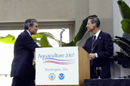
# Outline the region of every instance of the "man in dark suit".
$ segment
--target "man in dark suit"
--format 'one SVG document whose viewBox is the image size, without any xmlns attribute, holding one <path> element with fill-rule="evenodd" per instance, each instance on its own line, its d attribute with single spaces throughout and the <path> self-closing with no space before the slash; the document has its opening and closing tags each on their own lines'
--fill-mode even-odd
<svg viewBox="0 0 130 86">
<path fill-rule="evenodd" d="M 37 30 L 39 29 L 38 26 L 38 22 L 34 19 L 27 19 L 24 24 L 24 29 L 25 29 L 18 37 L 15 43 L 14 48 L 14 58 L 12 63 L 11 76 L 12 78 L 13 76 L 13 79 L 12 86 L 35 86 L 35 81 L 34 83 L 35 77 L 35 70 L 32 64 L 33 63 L 34 55 L 35 48 L 39 47 L 34 41 L 31 36 L 33 34 L 37 34 Z"/>
<path fill-rule="evenodd" d="M 96 69 L 97 67 L 101 67 L 102 71 L 101 78 L 109 78 L 111 77 L 110 68 L 110 58 L 113 54 L 113 43 L 111 39 L 111 36 L 107 33 L 104 32 L 99 29 L 100 24 L 100 20 L 96 17 L 90 17 L 88 20 L 88 21 L 86 26 L 88 31 L 91 32 L 92 32 L 93 36 L 88 38 L 86 41 L 85 45 L 82 47 L 89 53 L 90 61 L 91 59 L 90 64 L 90 77 L 93 78 L 97 78 Z"/>
</svg>

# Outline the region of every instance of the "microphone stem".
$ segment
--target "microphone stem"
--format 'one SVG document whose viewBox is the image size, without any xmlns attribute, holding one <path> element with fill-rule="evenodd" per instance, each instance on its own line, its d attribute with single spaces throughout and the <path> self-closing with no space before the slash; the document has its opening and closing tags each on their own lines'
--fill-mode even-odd
<svg viewBox="0 0 130 86">
<path fill-rule="evenodd" d="M 60 37 L 60 47 L 62 47 L 62 33 L 64 32 L 61 32 Z"/>
<path fill-rule="evenodd" d="M 60 39 L 60 47 L 62 47 L 62 36 Z"/>
<path fill-rule="evenodd" d="M 60 34 L 60 47 L 62 47 L 62 34 L 65 30 L 63 28 Z"/>
</svg>

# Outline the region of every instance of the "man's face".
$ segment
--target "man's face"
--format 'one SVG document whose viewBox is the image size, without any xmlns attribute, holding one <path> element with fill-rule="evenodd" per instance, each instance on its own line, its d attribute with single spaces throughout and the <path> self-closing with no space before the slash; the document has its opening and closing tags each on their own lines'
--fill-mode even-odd
<svg viewBox="0 0 130 86">
<path fill-rule="evenodd" d="M 89 19 L 86 26 L 88 31 L 91 32 L 94 30 L 95 24 L 94 22 L 92 25 L 91 20 L 92 19 Z"/>
<path fill-rule="evenodd" d="M 33 35 L 37 34 L 37 32 L 38 28 L 39 30 L 38 25 L 38 23 L 36 22 L 35 21 L 33 26 L 29 26 L 29 29 L 28 29 L 32 36 Z"/>
</svg>

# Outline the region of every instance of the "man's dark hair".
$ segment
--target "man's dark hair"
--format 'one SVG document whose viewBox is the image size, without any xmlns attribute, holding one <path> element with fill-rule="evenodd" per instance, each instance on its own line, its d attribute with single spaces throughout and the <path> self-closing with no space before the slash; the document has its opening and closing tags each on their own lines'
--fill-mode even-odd
<svg viewBox="0 0 130 86">
<path fill-rule="evenodd" d="M 94 24 L 92 23 L 96 23 L 96 26 L 99 27 L 100 25 L 100 20 L 96 17 L 89 17 L 90 20 L 91 18 L 91 23 Z"/>
<path fill-rule="evenodd" d="M 24 29 L 27 30 L 28 29 L 28 25 L 33 26 L 35 21 L 37 24 L 37 20 L 35 19 L 27 19 L 24 24 Z"/>
</svg>

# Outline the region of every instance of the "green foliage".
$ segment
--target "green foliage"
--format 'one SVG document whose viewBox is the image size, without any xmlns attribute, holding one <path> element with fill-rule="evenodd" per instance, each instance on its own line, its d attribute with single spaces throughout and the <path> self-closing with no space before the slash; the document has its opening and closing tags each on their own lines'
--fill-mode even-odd
<svg viewBox="0 0 130 86">
<path fill-rule="evenodd" d="M 116 36 L 113 40 L 113 42 L 117 44 L 122 50 L 124 52 L 117 52 L 116 51 L 117 55 L 113 56 L 114 61 L 115 61 L 119 62 L 117 63 L 123 66 L 122 67 L 126 68 L 130 68 L 130 41 L 129 41 L 126 39 L 125 38 Z"/>
<path fill-rule="evenodd" d="M 113 38 L 113 42 L 117 44 L 122 50 L 123 48 L 123 52 L 124 50 L 126 54 L 130 56 L 130 41 L 129 41 L 126 39 L 125 38 L 116 36 L 114 40 Z"/>
<path fill-rule="evenodd" d="M 70 43 L 66 43 L 62 42 L 62 46 L 76 46 L 76 45 L 72 40 Z"/>
<path fill-rule="evenodd" d="M 51 34 L 52 33 L 46 32 L 42 32 L 40 33 L 35 34 L 37 35 L 32 35 L 32 37 L 34 40 L 35 41 L 40 44 L 41 47 L 52 47 L 47 38 L 49 37 L 49 38 L 53 39 L 58 42 L 60 41 Z M 37 38 L 40 38 L 40 40 L 37 40 Z"/>
<path fill-rule="evenodd" d="M 130 68 L 130 41 L 122 37 L 120 37 L 116 36 L 113 40 L 113 43 L 117 44 L 121 49 L 121 52 L 117 52 L 116 51 L 117 55 L 113 56 L 114 61 L 115 61 L 119 62 L 117 63 L 123 66 L 125 68 Z M 122 26 L 122 31 L 123 29 L 124 33 L 129 34 L 130 32 L 130 9 L 128 5 L 122 0 L 118 0 L 117 2 L 119 6 L 121 15 L 123 19 L 121 22 Z"/>
<path fill-rule="evenodd" d="M 16 40 L 14 36 L 9 34 L 5 37 L 0 37 L 0 42 L 8 44 L 14 44 Z"/>
<path fill-rule="evenodd" d="M 123 19 L 130 19 L 130 9 L 128 5 L 122 0 L 118 0 L 117 2 L 119 6 L 121 14 Z"/>
<path fill-rule="evenodd" d="M 130 32 L 130 9 L 128 5 L 122 0 L 118 0 L 117 2 L 119 6 L 121 15 L 122 15 L 123 20 L 122 21 L 121 20 L 122 28 L 124 32 L 125 33 L 129 34 Z"/>
<path fill-rule="evenodd" d="M 33 61 L 33 67 L 36 68 L 36 63 L 37 62 Z"/>
<path fill-rule="evenodd" d="M 130 33 L 130 19 L 123 19 L 121 22 L 123 31 L 128 34 Z"/>
<path fill-rule="evenodd" d="M 83 21 L 77 34 L 74 38 L 74 44 L 76 44 L 83 36 L 86 32 L 87 30 L 87 26 L 86 28 L 87 22 L 89 17 L 97 17 L 97 15 L 91 15 L 89 16 L 85 19 Z"/>
<path fill-rule="evenodd" d="M 130 57 L 129 57 L 123 53 L 121 52 L 115 52 L 118 54 L 114 56 L 114 60 L 117 61 L 118 64 L 122 65 L 122 67 L 126 68 L 130 68 Z"/>
</svg>

